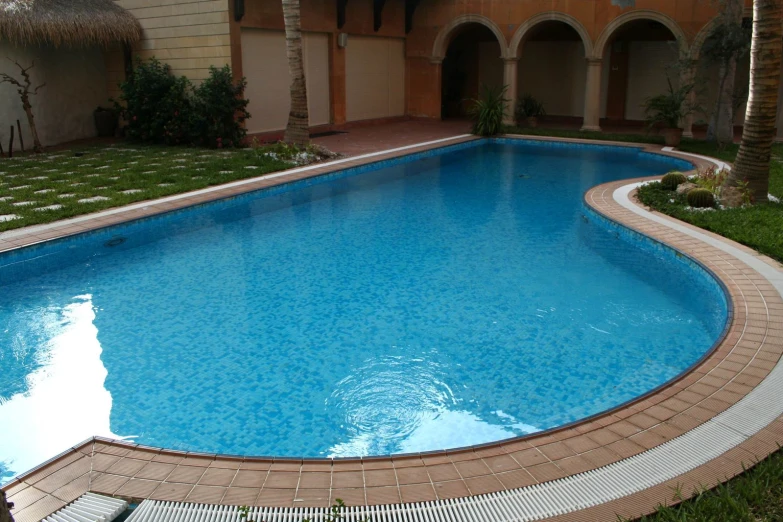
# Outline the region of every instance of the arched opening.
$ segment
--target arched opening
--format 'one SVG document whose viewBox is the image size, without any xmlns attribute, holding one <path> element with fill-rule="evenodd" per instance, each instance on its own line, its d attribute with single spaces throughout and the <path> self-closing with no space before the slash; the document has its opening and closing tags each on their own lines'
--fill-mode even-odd
<svg viewBox="0 0 783 522">
<path fill-rule="evenodd" d="M 441 80 L 441 118 L 462 118 L 466 116 L 469 105 L 469 100 L 476 97 L 482 84 L 493 87 L 503 86 L 503 50 L 494 32 L 481 23 L 466 23 L 454 30 L 442 63 Z"/>
<path fill-rule="evenodd" d="M 600 115 L 610 124 L 639 125 L 645 119 L 644 102 L 650 97 L 667 92 L 669 80 L 675 89 L 679 86 L 680 42 L 670 28 L 658 21 L 647 19 L 636 19 L 625 23 L 619 27 L 610 35 L 603 47 L 603 60 Z"/>
<path fill-rule="evenodd" d="M 518 100 L 525 95 L 530 95 L 542 104 L 547 118 L 550 122 L 580 122 L 584 114 L 586 70 L 586 53 L 583 38 L 572 26 L 565 22 L 554 20 L 539 22 L 525 33 L 519 48 L 520 59 L 517 70 Z"/>
<path fill-rule="evenodd" d="M 737 58 L 733 79 L 728 78 L 731 74 L 724 66 L 727 58 L 726 41 L 720 33 L 720 28 L 716 27 L 708 36 L 698 43 L 699 47 L 692 50 L 698 58 L 694 78 L 696 102 L 696 112 L 694 116 L 695 132 L 705 133 L 718 101 L 718 94 L 722 86 L 724 91 L 724 103 L 727 101 L 731 103 L 733 125 L 740 128 L 743 124 L 748 96 L 750 65 L 750 44 L 752 25 L 752 18 L 743 18 L 742 27 L 747 47 Z"/>
</svg>

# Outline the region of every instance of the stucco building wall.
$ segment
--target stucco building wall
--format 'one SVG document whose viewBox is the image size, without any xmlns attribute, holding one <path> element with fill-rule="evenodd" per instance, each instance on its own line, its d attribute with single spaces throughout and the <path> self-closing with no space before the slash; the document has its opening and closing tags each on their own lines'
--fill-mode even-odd
<svg viewBox="0 0 783 522">
<path fill-rule="evenodd" d="M 36 62 L 30 73 L 34 86 L 46 83 L 37 95 L 30 97 L 40 141 L 46 146 L 96 135 L 93 112 L 99 105 L 106 106 L 108 101 L 106 74 L 103 51 L 98 48 L 77 49 L 59 48 L 44 46 L 17 47 L 0 40 L 0 71 L 22 80 L 19 68 L 9 60 L 15 60 L 25 67 Z M 21 124 L 25 146 L 28 150 L 32 148 L 33 142 L 25 113 L 15 87 L 4 82 L 0 87 L 0 139 L 7 150 L 11 124 L 15 126 L 17 118 Z M 14 148 L 19 151 L 20 142 L 17 136 Z"/>
</svg>

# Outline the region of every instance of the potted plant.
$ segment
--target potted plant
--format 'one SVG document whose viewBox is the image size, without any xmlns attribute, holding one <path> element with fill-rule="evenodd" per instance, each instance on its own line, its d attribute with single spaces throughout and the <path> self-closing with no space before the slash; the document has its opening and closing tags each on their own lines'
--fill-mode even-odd
<svg viewBox="0 0 783 522">
<path fill-rule="evenodd" d="M 649 128 L 660 126 L 666 145 L 674 147 L 679 146 L 683 131 L 680 125 L 681 120 L 694 110 L 688 101 L 688 96 L 692 89 L 692 85 L 683 86 L 676 89 L 672 85 L 671 80 L 667 78 L 668 92 L 648 98 L 644 104 L 646 121 Z"/>
<path fill-rule="evenodd" d="M 94 112 L 94 119 L 98 137 L 114 137 L 118 123 L 118 116 L 116 111 L 111 108 L 98 107 Z"/>
<path fill-rule="evenodd" d="M 494 87 L 482 85 L 481 92 L 478 97 L 470 101 L 471 104 L 469 108 L 468 113 L 473 121 L 473 133 L 482 136 L 493 136 L 501 132 L 503 124 L 502 124 L 505 113 L 505 107 L 508 100 L 505 98 L 506 86 L 500 87 Z"/>
<path fill-rule="evenodd" d="M 518 124 L 533 128 L 537 127 L 539 117 L 546 115 L 542 103 L 529 94 L 523 94 L 518 101 L 515 110 L 515 118 Z"/>
</svg>

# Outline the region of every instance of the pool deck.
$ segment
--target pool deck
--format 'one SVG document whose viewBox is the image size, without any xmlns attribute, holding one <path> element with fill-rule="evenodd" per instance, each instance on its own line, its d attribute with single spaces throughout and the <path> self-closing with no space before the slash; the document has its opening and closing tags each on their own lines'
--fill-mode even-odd
<svg viewBox="0 0 783 522">
<path fill-rule="evenodd" d="M 322 460 L 236 457 L 180 452 L 96 438 L 88 440 L 3 486 L 14 506 L 16 522 L 38 521 L 88 491 L 139 501 L 146 498 L 197 503 L 294 507 L 327 506 L 340 497 L 348 505 L 378 505 L 425 502 L 513 490 L 569 477 L 639 455 L 700 426 L 737 403 L 765 379 L 783 354 L 783 298 L 769 280 L 743 261 L 714 246 L 635 212 L 618 202 L 616 190 L 637 180 L 625 180 L 596 186 L 585 195 L 585 200 L 596 212 L 692 256 L 718 276 L 730 293 L 733 311 L 726 337 L 703 362 L 678 380 L 630 404 L 564 428 L 509 441 L 454 451 L 377 458 Z M 465 136 L 279 173 L 46 225 L 0 233 L 0 251 L 78 233 L 358 165 L 473 139 Z M 616 520 L 617 515 L 631 518 L 654 511 L 657 505 L 674 503 L 675 488 L 688 498 L 696 488 L 712 486 L 737 474 L 783 445 L 783 416 L 778 418 L 716 459 L 645 490 L 586 509 L 559 515 L 552 520 L 573 521 Z M 781 274 L 781 264 L 729 240 L 655 213 L 664 222 L 677 223 L 744 252 Z M 660 152 L 659 146 L 642 145 L 645 150 Z"/>
</svg>

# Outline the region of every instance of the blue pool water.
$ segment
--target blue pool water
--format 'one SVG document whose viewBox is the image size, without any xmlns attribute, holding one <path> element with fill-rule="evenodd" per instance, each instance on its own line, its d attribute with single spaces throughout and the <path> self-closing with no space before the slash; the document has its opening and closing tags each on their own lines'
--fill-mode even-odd
<svg viewBox="0 0 783 522">
<path fill-rule="evenodd" d="M 727 318 L 727 303 L 719 285 L 694 263 L 667 248 L 610 223 L 585 208 L 581 199 L 586 189 L 603 182 L 689 168 L 687 163 L 630 149 L 500 140 L 466 144 L 248 195 L 0 256 L 0 419 L 0 477 L 19 473 L 92 434 L 128 438 L 142 444 L 208 452 L 314 457 L 367 455 L 436 450 L 498 440 L 559 426 L 611 408 L 659 386 L 698 361 L 720 336 Z"/>
</svg>

